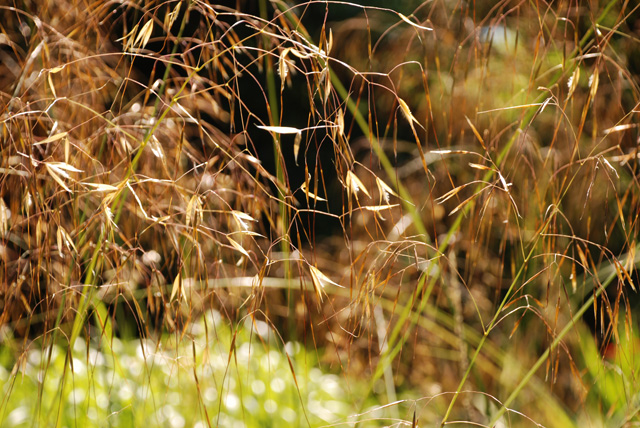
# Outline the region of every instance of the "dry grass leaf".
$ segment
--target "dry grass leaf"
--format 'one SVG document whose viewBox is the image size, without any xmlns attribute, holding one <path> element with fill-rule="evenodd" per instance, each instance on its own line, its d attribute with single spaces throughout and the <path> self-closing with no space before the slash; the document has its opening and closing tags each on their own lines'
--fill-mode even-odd
<svg viewBox="0 0 640 428">
<path fill-rule="evenodd" d="M 615 198 L 618 211 L 618 213 L 623 231 L 626 232 L 626 223 L 624 219 L 624 212 L 622 204 L 619 198 Z"/>
<path fill-rule="evenodd" d="M 326 68 L 327 72 L 326 73 L 326 77 L 324 82 L 323 99 L 325 106 L 331 94 L 332 86 L 330 75 L 330 72 L 328 68 Z"/>
<path fill-rule="evenodd" d="M 279 126 L 267 126 L 257 125 L 258 128 L 261 129 L 277 134 L 296 134 L 301 132 L 301 130 L 293 127 Z"/>
<path fill-rule="evenodd" d="M 599 72 L 597 69 L 593 72 L 595 73 L 590 77 L 589 81 L 590 93 L 590 98 L 593 102 L 597 93 L 598 88 L 599 84 Z"/>
<path fill-rule="evenodd" d="M 110 207 L 103 200 L 102 209 L 103 214 L 106 221 L 106 225 L 111 228 L 114 229 L 118 229 L 118 227 L 114 220 L 114 215 Z M 115 193 L 113 194 L 109 194 L 111 195 L 115 195 Z"/>
<path fill-rule="evenodd" d="M 568 87 L 568 90 L 567 99 L 571 98 L 571 97 L 575 91 L 578 86 L 578 84 L 580 76 L 580 67 L 576 65 L 576 68 L 572 74 L 569 78 L 567 83 Z"/>
<path fill-rule="evenodd" d="M 249 162 L 253 164 L 258 166 L 261 165 L 261 161 L 253 156 L 248 154 L 244 153 L 244 158 Z"/>
<path fill-rule="evenodd" d="M 243 212 L 235 210 L 234 209 L 231 213 L 239 227 L 244 231 L 249 231 L 250 229 L 250 225 L 246 222 L 256 222 L 258 221 L 249 215 Z"/>
<path fill-rule="evenodd" d="M 70 143 L 69 138 L 65 137 L 63 142 L 64 146 L 64 159 L 65 163 L 69 163 L 70 155 Z"/>
<path fill-rule="evenodd" d="M 309 266 L 312 275 L 315 275 L 318 280 L 323 284 L 328 283 L 336 286 L 340 288 L 345 288 L 345 287 L 332 280 L 324 274 L 317 268 L 313 266 Z"/>
<path fill-rule="evenodd" d="M 122 182 L 115 188 L 118 190 L 111 192 L 107 192 L 107 194 L 103 197 L 102 201 L 102 205 L 107 207 L 111 206 L 115 199 L 120 193 L 120 191 L 126 187 L 127 187 L 127 182 Z"/>
<path fill-rule="evenodd" d="M 336 122 L 337 130 L 338 134 L 342 137 L 345 135 L 344 132 L 344 114 L 342 110 L 343 109 L 338 109 L 336 113 Z M 335 140 L 335 135 L 334 138 Z"/>
<path fill-rule="evenodd" d="M 423 168 L 428 177 L 435 178 L 432 174 L 428 169 L 426 160 L 420 139 L 416 131 L 414 124 L 415 122 L 419 126 L 424 129 L 413 115 L 405 101 L 398 97 L 398 102 L 403 114 L 407 120 L 409 124 L 415 139 L 422 164 Z M 394 154 L 396 149 L 394 145 Z"/>
<path fill-rule="evenodd" d="M 180 8 L 182 3 L 178 1 L 178 3 L 173 10 L 173 11 L 165 15 L 164 24 L 167 33 L 168 32 L 169 32 L 179 14 Z"/>
<path fill-rule="evenodd" d="M 289 67 L 290 69 L 289 62 L 290 62 L 287 58 L 288 53 L 291 51 L 291 48 L 285 48 L 281 53 L 279 57 L 278 65 L 278 69 L 277 71 L 281 81 L 281 91 L 283 91 L 286 80 L 289 74 Z"/>
<path fill-rule="evenodd" d="M 60 258 L 64 258 L 64 253 L 62 252 L 63 244 L 63 237 L 61 231 L 61 227 L 59 227 L 56 232 L 58 254 Z"/>
<path fill-rule="evenodd" d="M 315 292 L 318 299 L 321 304 L 324 300 L 324 296 L 326 293 L 321 282 L 319 280 L 315 275 L 313 270 L 310 268 L 312 283 Z"/>
<path fill-rule="evenodd" d="M 323 296 L 327 294 L 325 290 L 325 284 L 331 284 L 341 288 L 346 288 L 332 280 L 324 274 L 317 268 L 313 266 L 309 266 L 313 286 L 317 296 L 320 302 L 323 302 Z"/>
<path fill-rule="evenodd" d="M 153 30 L 153 19 L 149 19 L 145 24 L 140 31 L 133 44 L 133 47 L 137 46 L 140 49 L 144 49 L 150 38 L 152 34 Z"/>
<path fill-rule="evenodd" d="M 512 185 L 512 183 L 507 183 L 503 175 L 498 171 L 499 178 L 503 187 L 504 192 L 508 195 L 509 198 L 517 216 L 521 218 L 522 218 L 519 211 L 518 207 L 509 189 Z"/>
<path fill-rule="evenodd" d="M 487 166 L 474 163 L 468 163 L 469 166 L 475 169 L 482 170 L 493 170 L 493 168 Z"/>
<path fill-rule="evenodd" d="M 370 198 L 372 198 L 364 185 L 356 175 L 352 171 L 348 171 L 346 179 L 346 188 L 349 193 L 354 195 L 357 200 L 358 194 L 357 196 L 359 190 L 363 190 L 361 191 Z"/>
<path fill-rule="evenodd" d="M 311 198 L 318 201 L 327 201 L 327 199 L 321 197 L 316 195 L 307 189 L 307 187 L 306 183 L 303 183 L 300 188 L 305 194 L 308 198 Z"/>
<path fill-rule="evenodd" d="M 184 290 L 182 278 L 182 273 L 179 273 L 174 280 L 170 297 L 169 301 L 172 302 L 179 290 L 181 292 L 180 293 L 183 297 L 185 295 Z"/>
<path fill-rule="evenodd" d="M 615 174 L 618 179 L 620 178 L 620 177 L 617 171 L 611 164 L 604 156 L 600 156 L 599 158 L 605 165 L 607 167 Z"/>
<path fill-rule="evenodd" d="M 115 192 L 119 190 L 119 188 L 118 187 L 106 184 L 98 183 L 82 183 L 83 185 L 91 187 L 93 192 Z"/>
<path fill-rule="evenodd" d="M 68 188 L 64 182 L 56 173 L 54 169 L 49 167 L 49 165 L 45 164 L 46 168 L 48 172 L 55 181 L 66 191 L 70 193 L 72 193 L 71 189 Z"/>
<path fill-rule="evenodd" d="M 48 73 L 47 76 L 47 81 L 49 85 L 51 91 L 53 95 L 54 99 L 58 99 L 55 88 L 53 84 L 53 81 L 51 77 L 51 73 Z"/>
<path fill-rule="evenodd" d="M 376 212 L 377 212 L 390 209 L 399 206 L 399 204 L 391 204 L 387 205 L 369 206 L 367 206 L 361 207 L 369 211 Z"/>
<path fill-rule="evenodd" d="M 319 54 L 324 56 L 324 52 L 316 46 L 312 44 L 309 45 L 309 46 L 313 53 L 306 54 L 295 49 L 290 49 L 291 54 L 301 59 L 307 59 Z"/>
<path fill-rule="evenodd" d="M 484 141 L 482 137 L 478 131 L 469 118 L 465 115 L 465 118 L 467 122 L 472 130 L 472 131 L 480 143 L 485 152 L 487 151 Z"/>
<path fill-rule="evenodd" d="M 47 227 L 45 223 L 42 219 L 42 217 L 38 217 L 38 221 L 37 221 L 35 230 L 36 234 L 36 242 L 39 246 L 42 242 L 42 238 L 44 233 L 46 233 Z M 7 231 L 3 231 L 4 234 Z"/>
<path fill-rule="evenodd" d="M 398 97 L 398 102 L 405 117 L 409 123 L 412 128 L 413 128 L 413 123 L 420 124 L 417 120 L 413 115 L 409 107 L 404 100 Z"/>
<path fill-rule="evenodd" d="M 441 204 L 448 200 L 454 196 L 463 189 L 471 185 L 482 182 L 483 181 L 474 181 L 472 182 L 463 184 L 463 185 L 458 186 L 439 197 L 434 200 L 438 203 Z"/>
<path fill-rule="evenodd" d="M 320 76 L 319 83 L 322 87 L 322 91 L 323 101 L 326 106 L 327 102 L 331 93 L 332 86 L 331 81 L 330 75 L 330 71 L 328 67 L 324 67 L 322 71 Z"/>
<path fill-rule="evenodd" d="M 403 21 L 412 26 L 419 29 L 429 31 L 433 31 L 433 29 L 429 27 L 422 26 L 417 24 L 412 21 L 407 17 L 401 13 L 398 13 L 398 15 Z"/>
<path fill-rule="evenodd" d="M 548 104 L 552 101 L 553 101 L 553 97 L 550 96 L 543 102 L 539 110 L 538 114 L 543 112 L 546 108 Z"/>
<path fill-rule="evenodd" d="M 124 41 L 123 46 L 123 51 L 128 51 L 133 48 L 134 41 L 134 37 L 138 29 L 139 24 L 136 24 L 132 29 L 131 31 L 121 38 L 115 40 L 118 41 Z"/>
<path fill-rule="evenodd" d="M 143 214 L 145 219 L 150 219 L 152 220 L 147 214 L 143 207 L 142 202 L 137 194 L 134 190 L 129 181 L 127 181 L 126 185 L 130 191 L 133 195 L 137 202 L 139 207 Z"/>
<path fill-rule="evenodd" d="M 165 155 L 164 157 L 164 152 L 162 148 L 162 146 L 159 141 L 155 136 L 156 135 L 152 135 L 149 141 L 149 147 L 155 157 L 160 159 L 164 161 Z"/>
<path fill-rule="evenodd" d="M 637 291 L 634 283 L 628 271 L 624 267 L 617 259 L 618 258 L 613 258 L 613 263 L 615 267 L 617 275 L 621 284 L 628 283 L 631 287 L 634 292 Z"/>
<path fill-rule="evenodd" d="M 44 162 L 45 166 L 51 177 L 67 192 L 72 193 L 71 189 L 66 185 L 61 177 L 74 181 L 70 175 L 67 171 L 78 172 L 82 172 L 81 170 L 77 169 L 70 165 L 65 163 L 59 162 Z"/>
<path fill-rule="evenodd" d="M 0 198 L 0 234 L 5 235 L 9 229 L 9 220 L 11 217 L 11 212 L 4 202 L 3 198 Z M 40 217 L 38 217 L 38 218 L 40 222 Z"/>
<path fill-rule="evenodd" d="M 464 150 L 463 150 L 441 149 L 443 150 L 432 150 L 428 153 L 433 154 L 438 154 L 442 155 L 447 154 L 468 154 L 475 155 L 480 157 L 484 157 L 483 156 L 476 152 L 465 150 Z"/>
<path fill-rule="evenodd" d="M 71 178 L 67 172 L 83 172 L 83 170 L 78 169 L 67 163 L 61 162 L 46 162 L 47 166 L 48 166 L 55 169 L 60 173 L 67 178 Z"/>
<path fill-rule="evenodd" d="M 298 155 L 302 136 L 302 132 L 298 132 L 295 137 L 294 142 L 293 150 L 294 152 L 294 158 L 296 166 L 298 166 Z"/>
<path fill-rule="evenodd" d="M 257 125 L 258 128 L 271 132 L 275 134 L 296 134 L 294 142 L 294 157 L 296 165 L 298 165 L 298 159 L 297 161 L 302 135 L 302 130 L 293 127 L 279 126 L 265 126 Z"/>
<path fill-rule="evenodd" d="M 577 249 L 580 261 L 584 270 L 588 270 L 589 268 L 589 263 L 585 254 L 580 245 L 576 245 L 576 249 Z"/>
<path fill-rule="evenodd" d="M 466 199 L 453 209 L 448 215 L 450 216 L 454 214 L 464 207 L 467 204 L 475 198 L 481 192 L 479 192 L 475 194 Z"/>
<path fill-rule="evenodd" d="M 506 179 L 504 177 L 500 172 L 501 171 L 497 171 L 498 173 L 498 175 L 504 190 L 505 190 L 505 192 L 509 193 L 509 189 L 512 185 L 512 183 L 507 183 Z"/>
<path fill-rule="evenodd" d="M 603 132 L 605 136 L 611 134 L 611 133 L 620 132 L 638 127 L 638 123 L 630 123 L 632 124 L 627 124 L 619 125 L 606 129 Z"/>
<path fill-rule="evenodd" d="M 632 276 L 635 269 L 635 259 L 637 247 L 637 244 L 634 242 L 630 247 L 625 264 L 625 268 L 628 272 L 630 276 Z"/>
<path fill-rule="evenodd" d="M 242 236 L 251 236 L 265 238 L 265 236 L 257 232 L 252 231 L 248 230 L 246 231 L 242 230 L 242 231 L 231 232 L 227 235 L 229 236 L 238 234 Z"/>
<path fill-rule="evenodd" d="M 245 256 L 250 259 L 250 255 L 247 250 L 244 249 L 238 242 L 231 238 L 232 237 L 227 236 L 227 238 L 230 243 L 234 248 L 240 252 Z"/>
<path fill-rule="evenodd" d="M 436 198 L 436 202 L 440 204 L 444 203 L 458 194 L 457 193 L 469 185 L 467 184 L 463 184 L 450 190 L 446 193 L 438 198 Z"/>
<path fill-rule="evenodd" d="M 186 217 L 185 224 L 188 228 L 196 218 L 197 215 L 202 223 L 203 220 L 202 203 L 198 195 L 194 194 L 190 199 L 187 205 L 186 212 Z"/>
<path fill-rule="evenodd" d="M 69 251 L 73 251 L 73 253 L 77 254 L 77 249 L 74 244 L 72 239 L 66 231 L 63 226 L 59 225 L 57 229 L 57 242 L 59 257 L 63 258 L 64 256 L 62 252 L 63 242 Z"/>
<path fill-rule="evenodd" d="M 390 201 L 390 195 L 392 195 L 396 197 L 400 197 L 399 196 L 391 187 L 386 184 L 383 180 L 376 176 L 376 183 L 378 187 L 379 195 L 380 193 L 381 202 L 384 200 L 388 205 Z"/>
</svg>

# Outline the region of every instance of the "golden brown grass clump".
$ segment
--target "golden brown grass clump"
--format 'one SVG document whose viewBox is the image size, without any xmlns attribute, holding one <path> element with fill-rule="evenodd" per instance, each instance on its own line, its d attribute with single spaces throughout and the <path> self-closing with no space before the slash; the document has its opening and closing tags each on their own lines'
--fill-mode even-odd
<svg viewBox="0 0 640 428">
<path fill-rule="evenodd" d="M 231 6 L 198 1 L 26 3 L 22 7 L 0 6 L 0 259 L 0 327 L 3 335 L 25 339 L 13 350 L 19 356 L 32 340 L 73 345 L 79 336 L 109 346 L 114 336 L 190 338 L 191 325 L 207 310 L 216 307 L 230 324 L 267 322 L 277 333 L 279 344 L 296 339 L 315 351 L 322 368 L 366 379 L 369 397 L 346 397 L 364 410 L 370 397 L 391 405 L 353 418 L 418 425 L 464 420 L 485 426 L 543 424 L 551 426 L 638 422 L 636 276 L 640 199 L 637 114 L 640 103 L 640 8 L 629 1 L 590 2 L 401 2 L 391 8 L 337 2 L 262 1 Z"/>
</svg>

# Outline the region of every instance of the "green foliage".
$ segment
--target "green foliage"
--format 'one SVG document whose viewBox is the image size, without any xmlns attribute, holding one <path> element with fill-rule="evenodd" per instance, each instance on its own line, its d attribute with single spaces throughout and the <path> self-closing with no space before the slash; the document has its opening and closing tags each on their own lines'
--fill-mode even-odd
<svg viewBox="0 0 640 428">
<path fill-rule="evenodd" d="M 626 426 L 636 419 L 640 410 L 640 398 L 637 374 L 640 369 L 640 339 L 637 329 L 625 332 L 623 327 L 618 333 L 619 343 L 611 343 L 603 348 L 601 353 L 587 331 L 584 327 L 580 332 L 581 355 L 588 374 L 583 377 L 586 411 L 581 417 L 583 421 L 592 418 L 605 426 Z"/>
<path fill-rule="evenodd" d="M 357 395 L 357 390 L 347 391 L 348 386 L 339 375 L 322 373 L 313 354 L 296 341 L 278 347 L 277 334 L 264 323 L 258 321 L 254 326 L 249 318 L 235 330 L 213 310 L 199 321 L 191 324 L 187 339 L 176 341 L 176 337 L 167 337 L 156 341 L 149 339 L 122 341 L 114 337 L 108 350 L 100 346 L 101 340 L 78 341 L 70 352 L 72 360 L 68 360 L 66 349 L 57 345 L 47 347 L 35 340 L 17 362 L 7 347 L 2 350 L 0 372 L 3 385 L 2 426 L 10 427 L 29 426 L 146 426 L 152 427 L 261 426 L 317 426 L 345 420 L 356 410 L 344 397 Z M 15 373 L 9 373 L 5 367 L 14 367 Z M 71 370 L 71 375 L 63 376 L 66 370 Z"/>
</svg>

